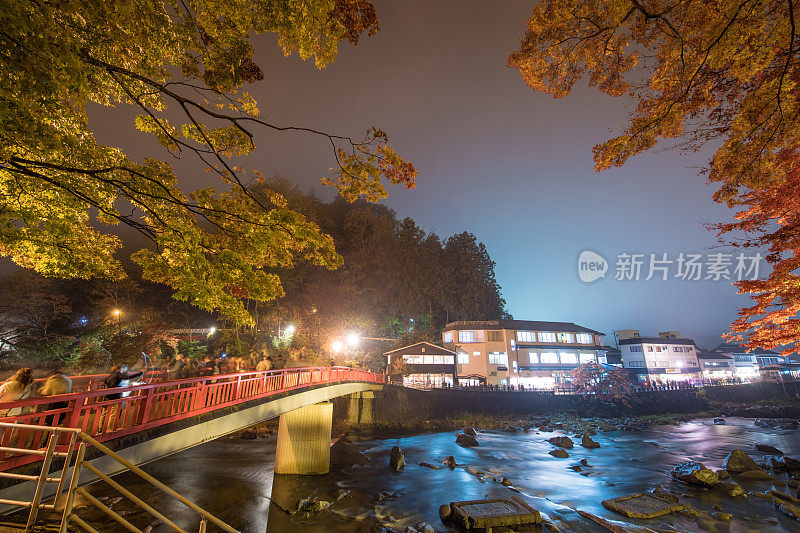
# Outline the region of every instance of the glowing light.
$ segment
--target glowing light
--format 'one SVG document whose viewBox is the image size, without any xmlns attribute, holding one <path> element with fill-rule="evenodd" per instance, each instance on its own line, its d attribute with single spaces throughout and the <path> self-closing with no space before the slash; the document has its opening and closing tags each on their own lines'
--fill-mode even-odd
<svg viewBox="0 0 800 533">
<path fill-rule="evenodd" d="M 214 328 L 213 326 L 209 328 L 209 336 L 212 335 L 214 335 L 217 330 L 215 326 Z"/>
<path fill-rule="evenodd" d="M 678 361 L 677 360 L 676 365 L 678 368 L 683 368 L 685 364 L 683 361 Z"/>
<path fill-rule="evenodd" d="M 335 353 L 339 353 L 340 352 L 344 349 L 344 345 L 342 341 L 338 340 L 334 340 L 331 344 L 331 351 Z"/>
<path fill-rule="evenodd" d="M 349 333 L 348 333 L 346 337 L 346 341 L 348 346 L 352 347 L 356 346 L 359 342 L 359 337 L 357 333 L 353 332 Z"/>
<path fill-rule="evenodd" d="M 121 313 L 122 312 L 118 309 L 114 309 L 116 310 L 113 310 L 113 314 L 118 317 Z"/>
<path fill-rule="evenodd" d="M 293 325 L 288 325 L 285 330 L 285 333 L 290 336 L 294 334 L 296 330 L 295 326 Z"/>
</svg>

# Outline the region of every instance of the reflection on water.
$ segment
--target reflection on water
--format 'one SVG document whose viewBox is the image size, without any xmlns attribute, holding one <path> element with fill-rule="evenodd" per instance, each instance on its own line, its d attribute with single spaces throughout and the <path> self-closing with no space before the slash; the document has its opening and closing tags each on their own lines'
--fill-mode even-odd
<svg viewBox="0 0 800 533">
<path fill-rule="evenodd" d="M 676 515 L 638 522 L 658 531 L 710 531 L 751 532 L 800 531 L 797 523 L 779 513 L 771 502 L 753 497 L 734 499 L 715 491 L 692 488 L 670 480 L 669 469 L 678 463 L 693 459 L 717 469 L 728 452 L 740 447 L 756 458 L 755 442 L 773 445 L 790 455 L 800 456 L 800 433 L 792 431 L 755 428 L 751 419 L 728 419 L 728 425 L 714 425 L 711 420 L 697 420 L 677 427 L 659 426 L 640 432 L 611 432 L 595 435 L 602 448 L 590 450 L 575 446 L 567 459 L 557 459 L 546 453 L 553 448 L 545 439 L 562 433 L 522 433 L 488 432 L 479 434 L 480 448 L 457 447 L 453 432 L 386 438 L 349 437 L 332 447 L 332 469 L 329 475 L 309 477 L 277 476 L 273 481 L 274 440 L 219 440 L 148 465 L 144 469 L 244 532 L 278 532 L 307 533 L 373 531 L 379 523 L 400 531 L 424 521 L 438 531 L 447 531 L 438 518 L 438 506 L 452 501 L 510 496 L 517 494 L 494 479 L 509 478 L 521 497 L 556 523 L 562 531 L 592 532 L 605 530 L 577 515 L 575 508 L 616 521 L 623 518 L 601 507 L 600 500 L 660 486 L 694 496 L 690 501 L 697 510 L 711 511 L 715 504 L 735 516 L 731 522 L 704 520 L 700 522 Z M 286 510 L 296 510 L 298 501 L 309 496 L 333 503 L 329 509 L 314 513 L 287 514 Z M 397 444 L 406 455 L 406 469 L 398 474 L 388 468 L 389 451 Z M 419 466 L 420 461 L 439 465 L 445 456 L 454 455 L 460 466 L 453 471 Z M 768 482 L 743 482 L 744 491 L 764 491 L 772 486 Z M 589 464 L 576 471 L 571 468 L 585 458 Z M 124 475 L 124 481 L 136 485 L 132 476 Z"/>
</svg>

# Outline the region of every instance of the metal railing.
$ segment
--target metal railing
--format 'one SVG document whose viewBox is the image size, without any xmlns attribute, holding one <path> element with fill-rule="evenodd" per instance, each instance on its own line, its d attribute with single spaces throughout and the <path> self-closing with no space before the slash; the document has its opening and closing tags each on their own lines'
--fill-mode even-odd
<svg viewBox="0 0 800 533">
<path fill-rule="evenodd" d="M 0 427 L 7 431 L 33 430 L 47 434 L 47 446 L 42 449 L 4 447 L 2 451 L 37 454 L 43 458 L 41 472 L 37 475 L 27 475 L 0 471 L 0 477 L 37 481 L 31 501 L 0 499 L 0 504 L 12 505 L 30 509 L 24 531 L 29 532 L 34 530 L 40 509 L 48 509 L 61 513 L 59 532 L 66 533 L 70 522 L 91 533 L 99 533 L 98 529 L 76 514 L 74 505 L 75 495 L 80 495 L 86 503 L 94 506 L 130 532 L 143 533 L 140 529 L 78 485 L 82 468 L 86 469 L 152 516 L 176 532 L 183 533 L 187 531 L 87 461 L 85 457 L 86 447 L 92 446 L 124 467 L 158 490 L 176 499 L 197 513 L 200 519 L 200 533 L 205 533 L 208 522 L 229 533 L 239 533 L 234 528 L 148 474 L 84 432 L 74 428 L 50 427 L 0 422 Z M 46 483 L 57 483 L 53 504 L 42 504 Z M 49 471 L 54 457 L 64 457 L 64 463 L 59 477 L 51 477 Z M 56 446 L 63 437 L 68 437 L 69 442 L 65 451 L 57 451 Z"/>
<path fill-rule="evenodd" d="M 42 454 L 31 451 L 22 452 L 18 449 L 29 450 L 45 449 L 52 432 L 40 428 L 52 426 L 77 429 L 100 443 L 228 407 L 315 385 L 342 382 L 363 382 L 384 383 L 384 376 L 359 369 L 343 367 L 306 367 L 202 377 L 146 384 L 114 389 L 98 389 L 0 404 L 0 411 L 21 407 L 24 414 L 4 417 L 0 421 L 15 423 L 12 430 L 7 424 L 0 425 L 0 473 L 42 460 Z M 68 444 L 63 436 L 55 444 L 57 453 L 65 453 Z M 16 451 L 8 449 L 16 442 Z"/>
</svg>

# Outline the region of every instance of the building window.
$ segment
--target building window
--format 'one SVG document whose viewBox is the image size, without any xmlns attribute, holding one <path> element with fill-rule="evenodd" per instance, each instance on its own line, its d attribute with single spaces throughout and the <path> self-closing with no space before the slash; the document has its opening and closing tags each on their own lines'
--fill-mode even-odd
<svg viewBox="0 0 800 533">
<path fill-rule="evenodd" d="M 517 331 L 516 336 L 518 342 L 536 342 L 536 333 L 528 331 Z"/>
<path fill-rule="evenodd" d="M 645 366 L 645 362 L 643 361 L 632 361 L 628 362 L 628 367 L 633 368 L 644 368 Z"/>
<path fill-rule="evenodd" d="M 560 352 L 560 360 L 561 364 L 578 364 L 578 357 L 577 353 L 571 352 Z"/>
<path fill-rule="evenodd" d="M 657 362 L 657 366 L 661 368 L 665 368 L 669 367 L 669 361 L 665 360 L 660 360 Z"/>
<path fill-rule="evenodd" d="M 541 363 L 546 364 L 557 364 L 559 360 L 558 359 L 558 354 L 554 352 L 543 352 L 540 357 Z"/>
<path fill-rule="evenodd" d="M 583 334 L 577 334 L 577 343 L 582 344 L 593 344 L 592 337 L 590 334 L 581 333 Z"/>
<path fill-rule="evenodd" d="M 434 364 L 434 356 L 430 355 L 424 355 L 426 356 L 422 356 L 423 361 L 423 364 Z"/>
<path fill-rule="evenodd" d="M 487 331 L 487 340 L 493 342 L 502 342 L 503 340 L 503 332 L 499 330 L 489 330 L 491 331 Z"/>
<path fill-rule="evenodd" d="M 484 342 L 484 334 L 483 330 L 466 330 L 458 332 L 458 336 L 459 342 L 466 343 L 471 343 Z"/>
<path fill-rule="evenodd" d="M 555 333 L 551 332 L 539 332 L 538 335 L 539 342 L 556 342 L 556 337 Z"/>
<path fill-rule="evenodd" d="M 751 356 L 743 355 L 735 355 L 734 358 L 736 362 L 752 362 L 752 358 Z"/>
<path fill-rule="evenodd" d="M 580 353 L 580 363 L 582 364 L 593 363 L 596 361 L 595 354 L 591 353 Z"/>
<path fill-rule="evenodd" d="M 434 356 L 433 357 L 433 363 L 436 364 L 444 364 L 444 356 L 438 355 Z"/>
<path fill-rule="evenodd" d="M 507 366 L 508 364 L 507 354 L 504 352 L 490 352 L 488 357 L 489 359 L 489 363 L 498 365 Z"/>
<path fill-rule="evenodd" d="M 453 339 L 453 335 L 452 331 L 447 331 L 449 332 L 445 332 L 443 336 L 444 343 L 452 343 Z"/>
<path fill-rule="evenodd" d="M 653 352 L 653 346 L 648 345 L 647 348 L 647 352 Z"/>
<path fill-rule="evenodd" d="M 481 356 L 481 352 L 479 351 L 473 351 L 472 355 L 475 357 L 479 357 Z"/>
<path fill-rule="evenodd" d="M 683 352 L 683 348 L 679 346 L 674 346 L 673 349 L 673 351 L 678 352 Z"/>
<path fill-rule="evenodd" d="M 529 355 L 529 360 L 531 364 L 538 364 L 539 362 L 539 355 L 535 352 L 530 352 Z"/>
<path fill-rule="evenodd" d="M 570 333 L 559 333 L 557 334 L 558 342 L 563 343 L 573 343 L 575 342 L 575 338 L 574 334 Z"/>
<path fill-rule="evenodd" d="M 458 364 L 464 365 L 469 364 L 469 354 L 465 352 L 460 352 L 457 354 L 457 358 Z"/>
<path fill-rule="evenodd" d="M 633 352 L 642 352 L 642 346 L 630 346 L 630 351 Z"/>
</svg>

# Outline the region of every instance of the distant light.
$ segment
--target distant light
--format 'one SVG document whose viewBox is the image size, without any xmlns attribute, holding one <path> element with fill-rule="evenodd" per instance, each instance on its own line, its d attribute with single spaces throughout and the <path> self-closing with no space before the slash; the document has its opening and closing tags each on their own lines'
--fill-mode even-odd
<svg viewBox="0 0 800 533">
<path fill-rule="evenodd" d="M 285 330 L 285 333 L 290 336 L 294 334 L 296 330 L 295 326 L 293 325 L 288 325 Z"/>
<path fill-rule="evenodd" d="M 339 340 L 334 340 L 331 344 L 331 351 L 335 353 L 337 353 L 341 352 L 344 348 L 344 344 Z"/>
<path fill-rule="evenodd" d="M 312 308 L 312 313 L 317 313 L 317 308 L 315 307 Z"/>
<path fill-rule="evenodd" d="M 214 335 L 217 330 L 215 326 L 214 328 L 213 326 L 209 328 L 209 335 Z"/>
<path fill-rule="evenodd" d="M 414 320 L 413 318 L 412 318 L 409 319 L 413 324 Z"/>
<path fill-rule="evenodd" d="M 121 311 L 119 309 L 115 309 L 114 311 L 113 309 L 113 313 L 115 316 L 119 316 L 121 313 Z"/>
<path fill-rule="evenodd" d="M 684 362 L 682 361 L 677 361 L 676 366 L 679 368 L 683 368 L 684 366 Z"/>
<path fill-rule="evenodd" d="M 352 347 L 356 346 L 359 342 L 359 335 L 354 332 L 350 332 L 352 333 L 348 333 L 346 337 L 346 341 L 348 346 Z"/>
</svg>

